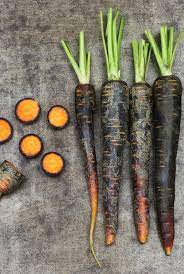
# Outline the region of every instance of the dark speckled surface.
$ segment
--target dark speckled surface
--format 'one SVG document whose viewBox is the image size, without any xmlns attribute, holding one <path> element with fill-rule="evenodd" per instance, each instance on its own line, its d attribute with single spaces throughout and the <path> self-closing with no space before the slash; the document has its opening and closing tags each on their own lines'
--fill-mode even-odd
<svg viewBox="0 0 184 274">
<path fill-rule="evenodd" d="M 81 29 L 85 30 L 88 41 L 88 47 L 92 53 L 92 82 L 95 86 L 97 94 L 97 107 L 95 115 L 95 125 L 98 163 L 101 162 L 101 146 L 99 112 L 100 87 L 106 76 L 103 67 L 104 58 L 101 43 L 98 13 L 101 8 L 105 9 L 110 6 L 119 6 L 126 18 L 125 41 L 123 45 L 122 77 L 130 86 L 133 79 L 130 43 L 131 39 L 141 37 L 145 28 L 151 28 L 156 34 L 161 23 L 173 23 L 177 29 L 183 28 L 184 22 L 183 12 L 184 8 L 184 2 L 180 0 L 153 0 L 97 1 L 81 0 L 77 1 L 71 0 L 0 0 L 0 115 L 10 119 L 14 127 L 14 138 L 8 143 L 0 147 L 0 158 L 1 162 L 6 159 L 13 161 L 28 178 L 24 185 L 14 193 L 2 198 L 0 202 L 0 274 L 56 274 L 103 273 L 107 274 L 134 273 L 184 273 L 184 262 L 183 258 L 184 250 L 184 202 L 183 198 L 184 192 L 183 182 L 184 172 L 184 122 L 182 118 L 177 167 L 175 215 L 176 219 L 175 245 L 171 257 L 165 257 L 157 234 L 153 200 L 151 193 L 151 218 L 149 242 L 144 246 L 139 245 L 136 238 L 132 215 L 132 194 L 128 170 L 128 155 L 124 160 L 120 199 L 119 229 L 115 246 L 109 248 L 105 248 L 104 241 L 103 219 L 101 197 L 101 180 L 100 184 L 100 201 L 95 247 L 103 265 L 102 269 L 98 270 L 89 252 L 88 243 L 89 211 L 88 195 L 74 122 L 74 90 L 77 83 L 76 78 L 68 63 L 64 53 L 60 48 L 59 43 L 61 37 L 67 38 L 71 43 L 72 49 L 76 49 L 78 33 Z M 25 160 L 18 151 L 18 142 L 23 135 L 32 132 L 36 133 L 43 137 L 46 152 L 50 150 L 56 150 L 62 154 L 66 160 L 66 169 L 60 178 L 47 178 L 40 170 L 39 159 L 31 160 Z M 23 126 L 15 119 L 14 110 L 15 103 L 25 96 L 37 98 L 42 108 L 42 113 L 37 123 L 32 126 Z M 53 131 L 48 125 L 46 119 L 47 112 L 53 104 L 61 104 L 69 109 L 71 116 L 70 125 L 62 131 Z M 184 43 L 178 50 L 174 70 L 184 83 L 183 69 L 184 65 Z M 151 64 L 149 72 L 148 81 L 152 84 L 157 75 L 156 67 Z"/>
</svg>

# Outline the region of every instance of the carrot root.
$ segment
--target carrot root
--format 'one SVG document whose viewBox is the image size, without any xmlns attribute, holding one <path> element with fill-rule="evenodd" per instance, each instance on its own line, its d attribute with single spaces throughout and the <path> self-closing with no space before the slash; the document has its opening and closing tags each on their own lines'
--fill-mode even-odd
<svg viewBox="0 0 184 274">
<path fill-rule="evenodd" d="M 119 195 L 121 171 L 122 167 L 123 155 L 124 146 L 127 140 L 128 122 L 128 112 L 129 98 L 128 87 L 126 83 L 122 81 L 109 81 L 102 85 L 101 94 L 101 109 L 102 121 L 103 143 L 103 158 L 102 165 L 103 187 L 103 202 L 105 222 L 105 240 L 107 245 L 112 245 L 114 242 L 118 227 L 118 219 Z"/>
<path fill-rule="evenodd" d="M 130 133 L 131 155 L 131 169 L 133 186 L 134 194 L 134 217 L 137 236 L 138 241 L 143 244 L 147 241 L 149 232 L 149 202 L 148 198 L 149 180 L 149 164 L 150 160 L 151 140 L 151 131 L 152 109 L 152 88 L 146 83 L 135 83 L 132 87 L 130 93 L 130 117 L 131 121 L 130 126 Z"/>
<path fill-rule="evenodd" d="M 81 145 L 83 152 L 86 169 L 87 180 L 88 184 L 89 196 L 90 198 L 91 214 L 90 235 L 89 240 L 90 250 L 95 260 L 100 267 L 101 265 L 98 259 L 94 250 L 94 231 L 95 227 L 98 208 L 98 184 L 97 167 L 95 149 L 94 141 L 93 122 L 93 113 L 95 105 L 95 92 L 93 86 L 88 84 L 84 85 L 79 84 L 76 88 L 75 98 L 76 102 L 76 114 L 79 136 L 80 134 L 80 139 Z"/>
<path fill-rule="evenodd" d="M 176 159 L 180 129 L 181 111 L 181 103 L 182 87 L 181 82 L 178 77 L 171 75 L 169 76 L 162 76 L 156 79 L 154 85 L 154 95 L 155 99 L 154 112 L 154 142 L 155 168 L 154 166 L 156 204 L 158 221 L 158 226 L 161 240 L 164 251 L 168 257 L 171 253 L 174 240 L 174 212 L 175 190 Z"/>
</svg>

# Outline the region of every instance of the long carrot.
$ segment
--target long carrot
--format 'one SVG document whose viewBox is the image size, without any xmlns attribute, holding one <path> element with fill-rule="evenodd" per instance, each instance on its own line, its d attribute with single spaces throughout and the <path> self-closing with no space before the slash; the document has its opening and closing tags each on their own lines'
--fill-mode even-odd
<svg viewBox="0 0 184 274">
<path fill-rule="evenodd" d="M 176 50 L 182 35 L 180 32 L 174 46 L 174 27 L 167 28 L 167 26 L 163 25 L 160 30 L 161 42 L 161 51 L 159 48 L 154 38 L 148 29 L 145 33 L 151 45 L 159 67 L 160 68 L 161 76 L 155 80 L 153 88 L 154 96 L 154 143 L 155 165 L 154 173 L 157 214 L 158 218 L 158 223 L 162 244 L 167 256 L 170 255 L 172 250 L 174 238 L 174 210 L 175 188 L 176 159 L 180 129 L 181 111 L 181 103 L 182 87 L 180 79 L 176 76 L 172 74 L 172 67 Z"/>
<path fill-rule="evenodd" d="M 150 49 L 149 43 L 147 43 L 143 40 L 138 41 L 134 40 L 132 44 L 135 74 L 135 82 L 130 90 L 130 134 L 131 156 L 131 161 L 132 177 L 134 193 L 134 214 L 135 224 L 137 232 L 137 236 L 140 243 L 145 243 L 147 240 L 149 232 L 149 201 L 148 196 L 149 174 L 150 151 L 151 147 L 151 130 L 152 108 L 152 89 L 150 85 L 145 81 L 147 69 L 150 57 L 151 50 Z"/>
<path fill-rule="evenodd" d="M 93 119 L 93 113 L 95 106 L 95 94 L 94 87 L 89 84 L 90 80 L 90 66 L 91 56 L 89 52 L 86 55 L 84 37 L 84 32 L 80 32 L 80 43 L 79 64 L 77 64 L 74 58 L 69 46 L 66 42 L 62 40 L 61 43 L 71 64 L 79 79 L 79 83 L 75 90 L 75 107 L 78 130 L 80 137 L 81 146 L 83 150 L 87 175 L 89 193 L 91 208 L 91 218 L 89 243 L 91 252 L 95 259 L 98 265 L 101 266 L 99 261 L 95 253 L 94 248 L 94 231 L 96 222 L 98 207 L 98 185 L 97 166 L 95 150 L 94 137 L 93 126 L 94 128 Z"/>
<path fill-rule="evenodd" d="M 102 38 L 105 54 L 108 81 L 102 85 L 101 92 L 101 108 L 102 122 L 103 144 L 103 161 L 102 165 L 103 181 L 103 201 L 105 217 L 105 223 L 106 245 L 112 245 L 114 241 L 118 226 L 118 203 L 120 183 L 120 179 L 122 164 L 124 143 L 127 141 L 128 117 L 128 112 L 129 98 L 128 87 L 126 83 L 120 80 L 120 66 L 121 44 L 123 36 L 124 22 L 124 18 L 121 17 L 118 31 L 116 30 L 117 20 L 119 15 L 119 11 L 117 11 L 113 19 L 112 8 L 110 8 L 108 12 L 106 34 L 104 30 L 102 11 L 100 14 Z"/>
</svg>

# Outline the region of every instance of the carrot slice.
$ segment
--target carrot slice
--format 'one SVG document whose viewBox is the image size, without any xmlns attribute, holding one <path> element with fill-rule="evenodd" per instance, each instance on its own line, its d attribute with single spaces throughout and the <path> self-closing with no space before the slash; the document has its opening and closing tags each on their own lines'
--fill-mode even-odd
<svg viewBox="0 0 184 274">
<path fill-rule="evenodd" d="M 29 135 L 25 135 L 21 140 L 19 144 L 19 149 L 22 155 L 27 158 L 31 159 L 35 158 L 39 156 L 43 148 L 43 143 L 40 137 L 34 134 L 27 134 Z"/>
<path fill-rule="evenodd" d="M 13 128 L 10 122 L 4 118 L 0 118 L 0 144 L 3 144 L 7 142 L 12 138 L 13 134 Z"/>
<path fill-rule="evenodd" d="M 62 171 L 64 167 L 64 160 L 60 154 L 56 152 L 49 152 L 44 155 L 41 161 L 42 168 L 44 172 L 48 175 L 53 176 L 58 176 Z"/>
<path fill-rule="evenodd" d="M 31 98 L 25 98 L 21 100 L 16 104 L 15 111 L 16 116 L 20 122 L 27 124 L 34 123 L 32 122 L 36 121 L 40 113 L 41 109 L 39 103 L 35 100 Z"/>
<path fill-rule="evenodd" d="M 56 105 L 51 108 L 48 113 L 48 118 L 49 124 L 53 127 L 57 129 L 62 129 L 67 126 L 67 125 L 69 121 L 69 114 L 67 110 L 67 109 L 60 105 Z"/>
</svg>

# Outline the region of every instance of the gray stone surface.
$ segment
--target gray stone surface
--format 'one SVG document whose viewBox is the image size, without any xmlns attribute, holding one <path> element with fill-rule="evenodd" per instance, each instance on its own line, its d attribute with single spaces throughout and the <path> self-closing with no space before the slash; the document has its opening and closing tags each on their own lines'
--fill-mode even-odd
<svg viewBox="0 0 184 274">
<path fill-rule="evenodd" d="M 0 0 L 0 115 L 10 119 L 15 128 L 14 138 L 8 143 L 0 147 L 0 160 L 8 159 L 12 161 L 24 172 L 28 179 L 22 187 L 13 194 L 2 198 L 0 202 L 0 274 L 51 274 L 60 273 L 65 274 L 112 273 L 116 274 L 125 273 L 184 273 L 184 213 L 184 189 L 183 185 L 184 169 L 184 160 L 183 156 L 184 144 L 184 122 L 182 118 L 180 140 L 177 161 L 176 194 L 175 212 L 176 222 L 175 244 L 171 257 L 166 257 L 161 247 L 157 232 L 152 193 L 152 186 L 150 186 L 151 212 L 150 234 L 148 243 L 141 247 L 136 239 L 132 215 L 132 194 L 128 170 L 128 155 L 124 161 L 120 200 L 119 228 L 116 243 L 113 247 L 106 248 L 104 244 L 104 236 L 103 217 L 100 179 L 100 194 L 98 223 L 96 228 L 95 247 L 103 266 L 102 270 L 98 270 L 89 252 L 88 243 L 88 234 L 90 215 L 88 196 L 79 147 L 74 124 L 74 89 L 77 83 L 76 78 L 64 54 L 59 45 L 60 38 L 65 36 L 71 43 L 72 49 L 76 49 L 78 32 L 83 29 L 86 33 L 88 47 L 92 53 L 92 82 L 95 86 L 97 95 L 96 124 L 96 132 L 97 154 L 100 174 L 101 150 L 99 111 L 99 103 L 100 87 L 106 77 L 103 65 L 104 59 L 101 42 L 98 13 L 101 8 L 105 9 L 110 6 L 118 6 L 126 17 L 126 29 L 122 57 L 122 77 L 131 86 L 133 79 L 130 41 L 134 38 L 141 38 L 145 28 L 151 28 L 156 34 L 161 23 L 172 23 L 177 29 L 184 27 L 184 19 L 183 15 L 184 5 L 183 0 L 144 0 L 91 1 L 87 0 Z M 66 169 L 60 178 L 48 178 L 40 170 L 40 159 L 25 161 L 18 151 L 18 142 L 23 135 L 33 131 L 43 137 L 45 147 L 45 151 L 56 150 L 63 154 L 66 160 Z M 38 99 L 42 108 L 42 113 L 38 122 L 32 126 L 22 126 L 14 117 L 14 107 L 17 101 L 26 96 L 32 96 Z M 49 108 L 56 103 L 62 104 L 68 108 L 71 114 L 71 124 L 61 132 L 55 132 L 48 127 L 46 120 L 46 115 Z M 184 83 L 183 69 L 184 65 L 184 42 L 178 50 L 174 70 Z M 149 70 L 148 81 L 152 84 L 158 73 L 152 63 Z"/>
</svg>

